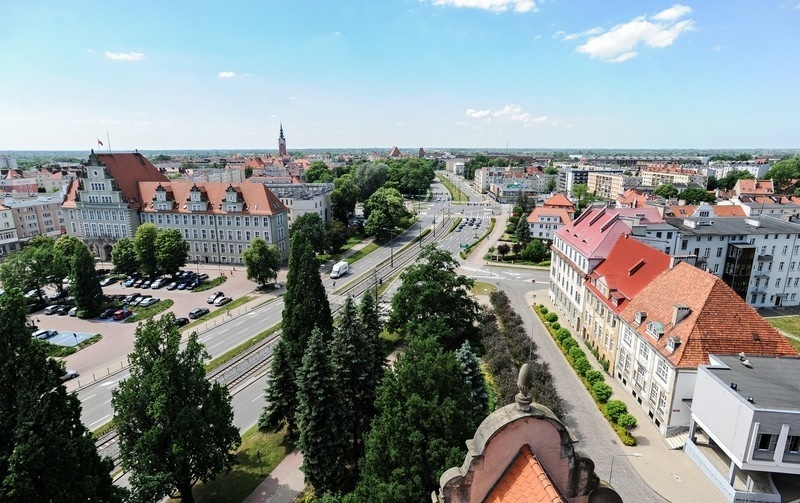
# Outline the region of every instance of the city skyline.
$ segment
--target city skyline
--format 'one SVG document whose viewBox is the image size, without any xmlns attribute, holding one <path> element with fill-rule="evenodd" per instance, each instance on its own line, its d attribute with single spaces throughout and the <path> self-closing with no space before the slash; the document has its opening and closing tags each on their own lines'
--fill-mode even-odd
<svg viewBox="0 0 800 503">
<path fill-rule="evenodd" d="M 735 0 L 721 5 L 696 2 L 591 2 L 587 0 L 403 0 L 336 4 L 304 2 L 162 3 L 147 1 L 124 5 L 94 1 L 31 3 L 13 0 L 0 4 L 0 16 L 8 21 L 0 38 L 0 65 L 7 77 L 0 85 L 0 150 L 87 150 L 111 139 L 114 150 L 277 148 L 278 125 L 283 121 L 289 149 L 452 146 L 464 148 L 705 149 L 797 149 L 796 133 L 800 109 L 794 85 L 800 72 L 794 50 L 799 44 L 800 0 Z"/>
</svg>

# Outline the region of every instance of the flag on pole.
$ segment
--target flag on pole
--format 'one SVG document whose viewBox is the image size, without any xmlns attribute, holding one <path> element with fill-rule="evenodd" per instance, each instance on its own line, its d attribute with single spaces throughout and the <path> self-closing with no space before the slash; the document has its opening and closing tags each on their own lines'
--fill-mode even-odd
<svg viewBox="0 0 800 503">
<path fill-rule="evenodd" d="M 104 145 L 102 141 L 98 138 L 97 137 L 97 142 L 99 146 L 103 146 Z"/>
</svg>

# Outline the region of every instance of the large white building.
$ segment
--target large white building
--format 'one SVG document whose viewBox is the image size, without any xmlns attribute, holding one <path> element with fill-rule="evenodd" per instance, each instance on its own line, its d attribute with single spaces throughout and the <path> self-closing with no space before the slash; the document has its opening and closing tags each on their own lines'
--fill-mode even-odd
<svg viewBox="0 0 800 503">
<path fill-rule="evenodd" d="M 301 215 L 308 213 L 317 213 L 324 223 L 330 221 L 333 217 L 330 195 L 334 188 L 333 183 L 298 183 L 278 184 L 272 183 L 265 186 L 289 209 L 288 219 L 290 228 L 292 222 Z"/>
</svg>

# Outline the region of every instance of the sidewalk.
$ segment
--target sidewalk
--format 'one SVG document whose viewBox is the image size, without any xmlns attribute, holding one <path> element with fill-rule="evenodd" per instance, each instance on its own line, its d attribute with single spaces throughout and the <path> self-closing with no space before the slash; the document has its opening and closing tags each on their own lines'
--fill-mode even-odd
<svg viewBox="0 0 800 503">
<path fill-rule="evenodd" d="M 637 445 L 633 447 L 621 447 L 625 453 L 640 453 L 644 456 L 630 464 L 650 488 L 669 501 L 674 502 L 685 502 L 722 503 L 727 501 L 720 492 L 682 450 L 674 450 L 669 448 L 659 431 L 634 400 L 611 375 L 603 372 L 613 391 L 612 398 L 625 402 L 629 412 L 637 418 L 637 426 L 632 432 L 637 441 Z M 587 355 L 588 359 L 595 370 L 604 371 L 594 357 L 581 337 L 575 336 L 574 338 Z M 561 313 L 552 306 L 548 295 L 540 295 L 535 298 L 536 302 L 557 313 Z M 534 302 L 533 291 L 526 294 L 526 302 L 530 307 Z M 578 333 L 566 320 L 561 325 L 566 327 L 574 334 Z"/>
</svg>

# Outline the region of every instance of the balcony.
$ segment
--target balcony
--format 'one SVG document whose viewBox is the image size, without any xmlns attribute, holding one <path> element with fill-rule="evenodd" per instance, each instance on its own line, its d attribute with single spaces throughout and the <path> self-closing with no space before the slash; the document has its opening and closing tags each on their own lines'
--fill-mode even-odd
<svg viewBox="0 0 800 503">
<path fill-rule="evenodd" d="M 773 260 L 773 255 L 762 254 L 757 256 L 757 260 L 759 261 L 763 261 L 768 262 Z"/>
</svg>

